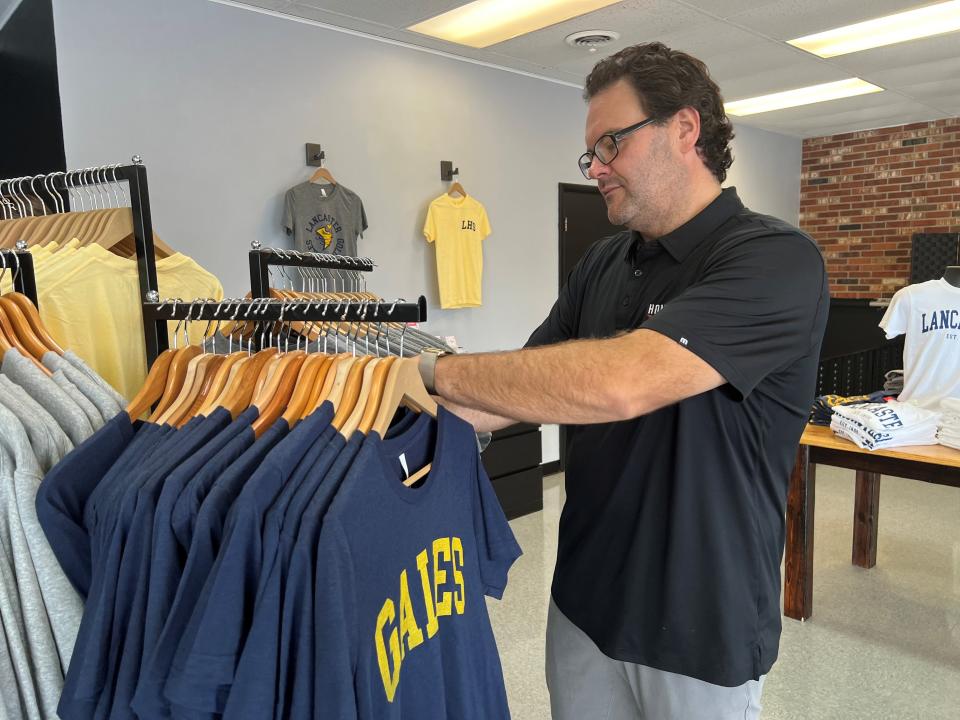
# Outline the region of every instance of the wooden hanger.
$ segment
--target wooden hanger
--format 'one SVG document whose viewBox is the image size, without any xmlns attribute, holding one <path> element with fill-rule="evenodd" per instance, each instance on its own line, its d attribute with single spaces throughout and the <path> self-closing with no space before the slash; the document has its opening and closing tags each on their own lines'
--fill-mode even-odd
<svg viewBox="0 0 960 720">
<path fill-rule="evenodd" d="M 136 420 L 160 399 L 166 386 L 166 380 L 174 355 L 174 351 L 169 349 L 162 352 L 154 362 L 140 390 L 127 407 L 127 412 L 131 420 Z"/>
<path fill-rule="evenodd" d="M 357 429 L 365 435 L 369 433 L 372 427 L 382 400 L 389 369 L 397 358 L 392 356 L 382 359 L 376 367 L 372 381 L 373 386 L 367 400 L 363 415 Z"/>
<path fill-rule="evenodd" d="M 356 358 L 351 365 L 338 402 L 335 402 L 336 413 L 332 425 L 339 430 L 353 411 L 362 387 L 363 371 L 372 358 L 365 356 Z"/>
<path fill-rule="evenodd" d="M 35 360 L 41 361 L 44 354 L 49 351 L 47 347 L 34 331 L 32 326 L 27 317 L 16 303 L 11 300 L 9 295 L 1 295 L 0 300 L 0 310 L 5 314 L 22 345 Z"/>
<path fill-rule="evenodd" d="M 315 183 L 321 180 L 326 180 L 328 184 L 336 185 L 337 183 L 327 168 L 320 166 L 311 176 L 308 182 Z"/>
<path fill-rule="evenodd" d="M 23 316 L 11 318 L 5 309 L 5 304 L 0 301 L 0 334 L 5 335 L 8 344 L 18 350 L 21 354 L 35 365 L 48 377 L 52 376 L 51 372 L 40 362 L 33 351 L 38 349 L 29 336 L 21 336 L 25 326 L 30 328 Z"/>
<path fill-rule="evenodd" d="M 179 427 L 187 417 L 189 409 L 193 406 L 207 381 L 223 361 L 223 356 L 212 354 L 201 354 L 192 360 L 189 367 L 180 393 L 172 405 L 159 419 L 160 424 L 168 424 Z"/>
<path fill-rule="evenodd" d="M 332 386 L 327 394 L 320 402 L 327 401 L 332 403 L 335 409 L 339 408 L 349 374 L 352 367 L 357 358 L 351 355 L 345 355 L 337 364 Z"/>
<path fill-rule="evenodd" d="M 208 415 L 217 407 L 216 402 L 231 379 L 235 379 L 239 373 L 235 371 L 236 366 L 243 360 L 249 357 L 245 352 L 235 352 L 225 356 L 224 361 L 217 370 L 212 379 L 210 386 L 204 396 L 204 402 L 192 409 L 191 415 Z"/>
<path fill-rule="evenodd" d="M 385 385 L 382 399 L 371 430 L 384 437 L 397 410 L 402 406 L 410 407 L 418 412 L 426 412 L 435 418 L 438 411 L 438 405 L 428 393 L 421 379 L 418 368 L 418 358 L 398 358 L 391 366 Z"/>
<path fill-rule="evenodd" d="M 426 412 L 433 417 L 437 417 L 438 405 L 429 394 L 423 384 L 418 367 L 418 358 L 399 358 L 393 364 L 390 369 L 376 418 L 372 428 L 383 439 L 397 410 L 402 406 L 407 406 L 419 412 Z M 404 485 L 411 486 L 429 472 L 433 464 L 427 464 L 404 481 Z"/>
<path fill-rule="evenodd" d="M 215 407 L 222 407 L 230 412 L 235 420 L 242 412 L 250 407 L 257 381 L 264 367 L 277 353 L 276 348 L 268 348 L 257 353 L 240 362 L 237 376 L 230 380 L 219 398 L 215 402 Z"/>
<path fill-rule="evenodd" d="M 155 423 L 166 411 L 178 396 L 185 380 L 189 364 L 196 357 L 202 353 L 201 348 L 195 345 L 190 345 L 173 351 L 174 355 L 166 378 L 166 385 L 154 411 L 149 417 L 149 421 Z"/>
<path fill-rule="evenodd" d="M 301 367 L 296 387 L 282 416 L 291 429 L 300 420 L 310 400 L 313 389 L 318 377 L 321 373 L 325 376 L 327 367 L 332 361 L 332 357 L 319 354 L 313 354 L 308 356 Z"/>
<path fill-rule="evenodd" d="M 24 295 L 14 292 L 4 296 L 17 306 L 26 317 L 33 331 L 47 349 L 61 356 L 65 355 L 65 351 L 58 345 L 56 341 L 49 333 L 44 325 L 36 307 L 30 299 Z"/>
<path fill-rule="evenodd" d="M 447 192 L 447 196 L 453 197 L 454 193 L 458 192 L 465 198 L 467 197 L 467 193 L 462 185 L 458 180 L 452 183 Z"/>
<path fill-rule="evenodd" d="M 370 398 L 370 393 L 373 389 L 373 379 L 377 369 L 384 362 L 379 358 L 372 358 L 363 369 L 363 378 L 360 384 L 360 392 L 347 419 L 339 427 L 340 432 L 347 440 L 360 427 L 360 423 L 367 408 L 367 402 Z"/>
<path fill-rule="evenodd" d="M 337 370 L 340 361 L 346 355 L 329 355 L 329 361 L 325 367 L 323 373 L 318 374 L 316 379 L 307 405 L 300 418 L 303 419 L 316 410 L 329 395 L 332 389 L 337 374 Z"/>
<path fill-rule="evenodd" d="M 289 403 L 296 385 L 300 369 L 305 360 L 305 352 L 293 352 L 283 356 L 282 361 L 274 378 L 264 389 L 264 396 L 254 399 L 252 404 L 260 409 L 260 415 L 252 425 L 255 437 L 259 438 L 281 415 Z"/>
<path fill-rule="evenodd" d="M 205 416 L 209 413 L 198 413 L 199 409 L 212 399 L 216 398 L 225 383 L 231 368 L 242 357 L 234 357 L 234 355 L 243 355 L 237 353 L 229 355 L 216 355 L 217 361 L 211 361 L 212 367 L 208 368 L 208 373 L 193 403 L 182 416 L 177 424 L 178 428 L 194 417 Z"/>
</svg>

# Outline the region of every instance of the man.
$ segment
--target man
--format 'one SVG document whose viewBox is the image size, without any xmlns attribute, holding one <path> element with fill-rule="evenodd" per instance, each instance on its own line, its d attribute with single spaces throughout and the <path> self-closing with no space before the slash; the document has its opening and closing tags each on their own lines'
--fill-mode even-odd
<svg viewBox="0 0 960 720">
<path fill-rule="evenodd" d="M 788 477 L 812 399 L 829 298 L 823 260 L 814 242 L 790 224 L 745 210 L 733 188 L 720 190 L 733 157 L 728 146 L 733 133 L 718 89 L 701 61 L 658 43 L 630 47 L 599 63 L 587 79 L 586 151 L 580 163 L 586 177 L 597 180 L 612 222 L 630 229 L 594 245 L 571 274 L 549 316 L 522 351 L 420 359 L 424 381 L 456 412 L 486 431 L 518 421 L 569 424 L 566 491 L 547 633 L 547 679 L 554 719 L 740 720 L 759 717 L 763 678 L 777 657 L 780 629 L 780 574 Z"/>
</svg>

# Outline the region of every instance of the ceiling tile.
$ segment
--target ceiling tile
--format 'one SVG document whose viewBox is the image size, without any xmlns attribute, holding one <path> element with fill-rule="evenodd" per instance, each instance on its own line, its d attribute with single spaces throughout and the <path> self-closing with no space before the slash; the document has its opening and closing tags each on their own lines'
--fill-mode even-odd
<svg viewBox="0 0 960 720">
<path fill-rule="evenodd" d="M 911 9 L 923 4 L 923 0 L 777 0 L 758 8 L 731 16 L 731 21 L 781 40 L 787 40 Z"/>
<path fill-rule="evenodd" d="M 776 0 L 680 0 L 685 4 L 703 11 L 719 18 L 727 18 L 742 12 L 755 9 L 774 2 Z"/>
<path fill-rule="evenodd" d="M 960 57 L 960 32 L 916 40 L 840 56 L 830 59 L 831 64 L 848 69 L 855 74 L 863 76 L 874 75 L 879 71 L 894 70 L 931 63 L 948 63 Z"/>
<path fill-rule="evenodd" d="M 392 27 L 405 28 L 420 21 L 443 13 L 466 4 L 471 0 L 405 0 L 401 3 L 394 0 L 297 0 L 298 4 L 313 8 L 361 18 Z"/>
<path fill-rule="evenodd" d="M 614 45 L 602 49 L 605 55 L 635 43 L 659 39 L 663 35 L 676 32 L 683 28 L 711 22 L 710 18 L 695 10 L 671 0 L 633 0 L 615 5 L 491 46 L 489 50 L 513 57 L 519 57 L 546 65 L 558 65 L 579 60 L 588 54 L 584 50 L 568 46 L 564 41 L 565 37 L 572 33 L 585 30 L 612 30 L 620 33 L 620 40 Z"/>
</svg>

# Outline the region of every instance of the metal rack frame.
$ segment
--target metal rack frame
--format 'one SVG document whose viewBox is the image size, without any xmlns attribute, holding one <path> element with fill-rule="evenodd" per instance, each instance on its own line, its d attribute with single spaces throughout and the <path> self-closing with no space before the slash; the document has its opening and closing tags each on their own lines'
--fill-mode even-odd
<svg viewBox="0 0 960 720">
<path fill-rule="evenodd" d="M 15 291 L 28 297 L 34 305 L 38 307 L 38 297 L 34 264 L 32 255 L 29 251 L 18 248 L 17 250 L 0 250 L 0 266 L 13 273 L 13 283 Z"/>
<path fill-rule="evenodd" d="M 356 258 L 351 256 L 309 253 L 271 248 L 261 248 L 259 242 L 253 241 L 254 249 L 249 252 L 249 261 L 251 284 L 251 295 L 255 298 L 269 298 L 269 267 L 274 266 L 340 270 L 356 272 L 371 272 L 374 268 L 374 262 L 368 258 Z"/>
</svg>

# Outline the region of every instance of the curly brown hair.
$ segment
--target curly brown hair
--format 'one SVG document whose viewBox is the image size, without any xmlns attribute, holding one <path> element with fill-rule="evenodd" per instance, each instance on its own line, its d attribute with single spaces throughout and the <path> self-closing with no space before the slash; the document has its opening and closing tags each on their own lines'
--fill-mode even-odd
<svg viewBox="0 0 960 720">
<path fill-rule="evenodd" d="M 733 161 L 730 142 L 734 136 L 732 125 L 725 112 L 720 91 L 703 62 L 687 53 L 676 51 L 659 42 L 651 42 L 628 47 L 598 62 L 587 78 L 583 97 L 588 101 L 601 91 L 622 79 L 627 79 L 638 95 L 641 105 L 649 116 L 657 118 L 658 125 L 664 123 L 683 107 L 691 107 L 699 113 L 701 121 L 700 135 L 697 144 L 698 152 L 707 167 L 719 182 L 723 182 Z"/>
</svg>

